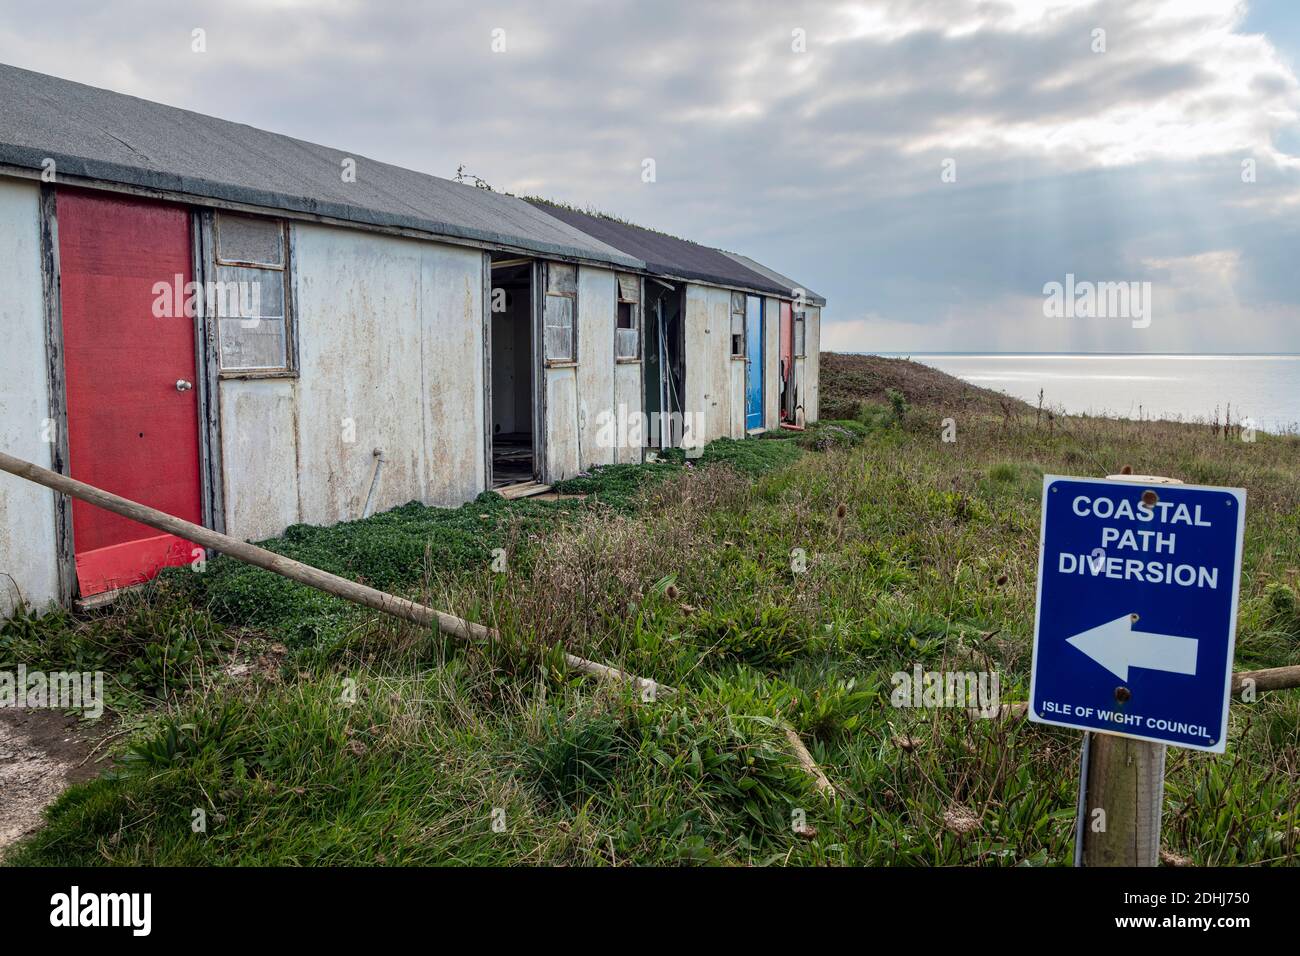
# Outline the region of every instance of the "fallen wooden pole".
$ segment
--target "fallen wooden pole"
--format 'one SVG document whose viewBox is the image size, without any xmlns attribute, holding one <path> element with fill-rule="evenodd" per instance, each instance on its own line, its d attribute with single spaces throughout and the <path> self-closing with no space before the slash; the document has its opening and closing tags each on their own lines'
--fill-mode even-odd
<svg viewBox="0 0 1300 956">
<path fill-rule="evenodd" d="M 1289 689 L 1300 687 L 1300 665 L 1279 667 L 1252 671 L 1235 672 L 1232 677 L 1231 696 L 1236 697 L 1249 687 L 1255 692 Z"/>
<path fill-rule="evenodd" d="M 820 792 L 833 800 L 839 795 L 830 781 L 816 763 L 794 727 L 786 722 L 783 728 L 791 748 L 800 764 L 806 772 L 812 776 L 817 787 Z"/>
<path fill-rule="evenodd" d="M 237 559 L 322 591 L 418 625 L 430 627 L 462 640 L 484 642 L 498 639 L 498 633 L 493 629 L 312 567 L 284 556 L 129 500 L 7 454 L 0 451 L 0 470 L 39 484 L 135 521 L 229 555 Z M 566 652 L 565 661 L 570 669 L 608 680 L 633 683 L 648 696 L 673 694 L 675 689 Z"/>
<path fill-rule="evenodd" d="M 473 642 L 488 642 L 500 637 L 496 630 L 312 567 L 295 560 L 129 500 L 7 454 L 0 451 L 1 470 L 146 525 L 202 545 L 303 584 L 417 625 L 433 627 L 451 636 Z M 566 652 L 565 663 L 572 670 L 614 682 L 633 683 L 647 700 L 677 693 L 675 688 Z M 813 760 L 794 729 L 785 725 L 786 736 L 799 763 L 814 779 L 820 791 L 834 797 L 835 789 Z"/>
</svg>

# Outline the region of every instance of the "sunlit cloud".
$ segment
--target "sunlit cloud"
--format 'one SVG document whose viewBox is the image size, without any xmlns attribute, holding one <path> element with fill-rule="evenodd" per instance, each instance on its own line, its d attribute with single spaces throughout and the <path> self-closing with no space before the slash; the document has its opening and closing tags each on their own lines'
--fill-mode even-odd
<svg viewBox="0 0 1300 956">
<path fill-rule="evenodd" d="M 1253 333 L 1300 350 L 1300 295 L 1276 251 L 1300 241 L 1300 83 L 1266 32 L 1244 30 L 1249 5 L 1237 0 L 1098 0 L 1094 2 L 907 0 L 829 5 L 813 2 L 533 4 L 510 0 L 485 4 L 375 5 L 343 0 L 176 4 L 159 0 L 125 0 L 112 6 L 70 0 L 0 22 L 0 60 L 282 132 L 445 177 L 461 164 L 499 189 L 551 196 L 752 255 L 829 298 L 825 342 L 844 348 L 1221 349 Z M 1041 286 L 1069 272 L 1097 280 L 1164 282 L 1166 316 L 1139 338 L 1121 328 L 1043 322 Z M 1230 337 L 1203 305 L 1209 301 L 1237 317 Z M 207 32 L 207 53 L 191 52 L 190 31 Z M 656 160 L 657 182 L 640 179 L 643 159 Z M 506 31 L 503 53 L 490 45 L 496 29 Z"/>
</svg>

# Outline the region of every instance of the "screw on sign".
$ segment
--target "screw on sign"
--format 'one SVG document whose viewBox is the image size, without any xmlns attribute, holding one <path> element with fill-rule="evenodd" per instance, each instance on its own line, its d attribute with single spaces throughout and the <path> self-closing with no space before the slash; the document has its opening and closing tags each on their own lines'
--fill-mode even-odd
<svg viewBox="0 0 1300 956">
<path fill-rule="evenodd" d="M 1242 489 L 1190 486 L 1165 478 L 1120 475 L 1105 479 L 1045 476 L 1029 719 L 1088 731 L 1080 806 L 1079 855 L 1090 864 L 1154 865 L 1157 857 L 1165 744 L 1222 753 L 1225 747 L 1244 526 L 1245 493 Z M 1105 828 L 1092 828 L 1092 819 L 1106 819 Z"/>
</svg>

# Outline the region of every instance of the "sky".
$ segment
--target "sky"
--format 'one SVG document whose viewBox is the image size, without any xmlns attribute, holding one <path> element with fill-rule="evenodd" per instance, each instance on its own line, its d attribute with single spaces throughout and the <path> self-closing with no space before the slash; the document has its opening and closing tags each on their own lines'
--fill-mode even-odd
<svg viewBox="0 0 1300 956">
<path fill-rule="evenodd" d="M 15 5 L 0 18 L 0 61 L 249 124 L 448 178 L 461 166 L 499 190 L 554 198 L 754 257 L 826 297 L 822 348 L 862 351 L 1300 352 L 1300 120 L 1300 4 L 1293 0 L 1025 0 L 804 3 L 793 0 L 411 3 L 352 0 L 223 0 L 217 3 L 133 0 Z"/>
</svg>

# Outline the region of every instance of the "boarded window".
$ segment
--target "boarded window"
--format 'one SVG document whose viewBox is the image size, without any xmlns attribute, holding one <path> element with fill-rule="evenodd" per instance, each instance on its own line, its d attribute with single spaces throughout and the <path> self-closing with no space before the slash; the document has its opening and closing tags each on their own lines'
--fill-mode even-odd
<svg viewBox="0 0 1300 956">
<path fill-rule="evenodd" d="M 568 362 L 576 360 L 576 266 L 557 263 L 546 263 L 546 294 L 544 298 L 544 344 L 545 360 L 553 362 Z"/>
<path fill-rule="evenodd" d="M 216 250 L 215 276 L 210 288 L 205 290 L 211 300 L 210 313 L 216 316 L 219 347 L 220 368 L 224 372 L 287 372 L 290 368 L 288 298 L 284 224 L 280 221 L 225 214 L 215 216 Z"/>
<path fill-rule="evenodd" d="M 730 353 L 732 357 L 745 357 L 745 321 L 746 299 L 745 295 L 732 292 L 731 297 L 730 338 Z"/>
<path fill-rule="evenodd" d="M 547 263 L 547 292 L 557 294 L 576 295 L 576 265 L 553 263 Z"/>
<path fill-rule="evenodd" d="M 794 315 L 794 357 L 805 357 L 806 312 L 796 312 Z"/>
<path fill-rule="evenodd" d="M 263 219 L 223 213 L 217 217 L 216 228 L 217 232 L 218 260 L 227 263 L 238 263 L 282 268 L 284 264 L 284 232 L 282 223 L 277 220 Z"/>
<path fill-rule="evenodd" d="M 640 326 L 639 281 L 637 276 L 618 274 L 619 299 L 616 311 L 616 358 L 625 360 L 640 358 Z"/>
</svg>

